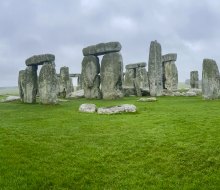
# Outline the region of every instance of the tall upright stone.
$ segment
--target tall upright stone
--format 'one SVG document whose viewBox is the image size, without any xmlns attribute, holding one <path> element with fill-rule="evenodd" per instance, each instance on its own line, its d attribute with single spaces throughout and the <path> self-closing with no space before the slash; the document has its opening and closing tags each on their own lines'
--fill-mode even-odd
<svg viewBox="0 0 220 190">
<path fill-rule="evenodd" d="M 191 71 L 190 74 L 190 84 L 191 88 L 197 88 L 198 90 L 199 86 L 199 78 L 198 71 Z"/>
<path fill-rule="evenodd" d="M 18 81 L 19 91 L 20 97 L 22 102 L 27 103 L 36 103 L 36 98 L 38 86 L 37 80 L 38 82 L 37 73 L 37 66 L 35 65 L 32 66 L 27 66 L 26 69 L 19 72 L 19 76 Z"/>
<path fill-rule="evenodd" d="M 135 69 L 128 69 L 126 68 L 124 80 L 124 85 L 123 83 L 124 87 L 129 88 L 134 88 L 134 81 L 133 81 L 135 77 Z"/>
<path fill-rule="evenodd" d="M 59 85 L 59 91 L 60 93 L 65 92 L 67 95 L 71 93 L 72 91 L 73 93 L 73 88 L 72 79 L 69 75 L 69 68 L 67 67 L 61 67 L 60 70 Z"/>
<path fill-rule="evenodd" d="M 148 76 L 148 72 L 147 72 L 145 67 L 138 67 L 136 70 L 136 76 L 137 82 L 140 88 L 140 89 L 149 91 L 149 85 Z"/>
<path fill-rule="evenodd" d="M 84 57 L 82 63 L 82 70 L 81 75 L 83 86 L 85 97 L 85 98 L 94 99 L 101 99 L 100 82 L 100 74 L 99 76 L 100 70 L 100 65 L 98 57 L 91 55 Z"/>
<path fill-rule="evenodd" d="M 44 63 L 40 71 L 39 76 L 39 91 L 40 103 L 45 104 L 56 104 L 58 100 L 57 99 L 57 89 L 58 81 L 55 68 L 55 63 L 53 62 L 47 62 L 45 63 Z"/>
<path fill-rule="evenodd" d="M 163 76 L 163 88 L 171 92 L 174 91 L 176 91 L 178 88 L 178 72 L 177 68 L 175 64 L 175 62 L 177 59 L 177 54 L 175 53 L 168 53 L 170 54 L 163 55 L 162 58 Z"/>
<path fill-rule="evenodd" d="M 215 99 L 220 98 L 220 79 L 219 70 L 217 65 L 215 61 L 211 59 L 204 59 L 203 62 L 202 79 L 202 92 L 204 99 Z"/>
<path fill-rule="evenodd" d="M 150 45 L 149 59 L 148 64 L 148 74 L 149 78 L 150 94 L 152 96 L 161 96 L 163 92 L 162 72 L 162 60 L 161 49 L 161 45 L 156 41 L 152 41 Z"/>
<path fill-rule="evenodd" d="M 22 71 L 19 71 L 18 83 L 19 93 L 20 98 L 22 102 L 24 102 L 24 98 L 25 88 L 25 70 L 20 70 Z"/>
<path fill-rule="evenodd" d="M 123 75 L 123 61 L 122 57 L 120 53 L 109 53 L 104 55 L 101 64 L 101 86 L 102 94 L 104 99 L 115 99 L 123 97 L 122 87 Z"/>
</svg>

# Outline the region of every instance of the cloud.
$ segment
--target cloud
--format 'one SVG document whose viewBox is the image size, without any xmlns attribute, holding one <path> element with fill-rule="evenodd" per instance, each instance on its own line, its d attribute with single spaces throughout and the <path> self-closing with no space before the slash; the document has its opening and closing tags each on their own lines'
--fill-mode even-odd
<svg viewBox="0 0 220 190">
<path fill-rule="evenodd" d="M 124 65 L 134 62 L 144 61 L 148 62 L 149 47 L 151 40 L 156 40 L 161 43 L 163 54 L 173 52 L 178 54 L 178 58 L 176 63 L 179 71 L 179 80 L 183 81 L 188 78 L 191 70 L 199 70 L 201 77 L 201 67 L 203 58 L 212 58 L 219 62 L 220 60 L 220 55 L 218 51 L 220 48 L 220 38 L 219 34 L 220 26 L 220 2 L 217 0 L 204 0 L 199 2 L 194 0 L 177 1 L 175 0 L 157 0 L 153 1 L 137 0 L 122 1 L 114 0 L 64 0 L 60 1 L 48 0 L 23 0 L 22 2 L 15 0 L 0 0 L 0 22 L 1 26 L 0 35 L 0 86 L 17 85 L 17 77 L 19 69 L 25 69 L 25 59 L 35 54 L 48 53 L 52 53 L 56 55 L 56 60 L 57 72 L 59 72 L 60 67 L 64 65 L 69 67 L 72 73 L 81 71 L 82 51 L 83 47 L 101 42 L 118 41 L 122 44 L 122 52 Z"/>
</svg>

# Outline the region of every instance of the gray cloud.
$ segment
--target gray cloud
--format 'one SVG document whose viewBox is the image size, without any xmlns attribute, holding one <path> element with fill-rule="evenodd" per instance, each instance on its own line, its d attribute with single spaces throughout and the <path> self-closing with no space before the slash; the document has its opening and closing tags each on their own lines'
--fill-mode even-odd
<svg viewBox="0 0 220 190">
<path fill-rule="evenodd" d="M 60 1 L 48 0 L 1 0 L 0 5 L 0 22 L 1 26 L 0 35 L 0 86 L 17 85 L 17 79 L 18 71 L 25 68 L 25 59 L 35 54 L 48 53 L 52 53 L 56 55 L 56 59 L 57 73 L 62 65 L 69 66 L 71 72 L 80 72 L 81 68 L 82 52 L 83 47 L 101 42 L 116 41 L 120 41 L 123 47 L 122 52 L 124 65 L 134 62 L 144 61 L 148 62 L 148 56 L 150 41 L 155 40 L 159 41 L 162 45 L 163 53 L 178 52 L 177 66 L 179 71 L 180 82 L 188 78 L 190 70 L 199 70 L 201 78 L 202 61 L 204 57 L 212 58 L 219 62 L 220 58 L 218 51 L 220 48 L 220 37 L 218 33 L 220 29 L 220 2 L 217 0 L 204 0 L 199 2 L 195 0 L 186 0 L 182 1 L 170 0 L 157 0 L 153 1 L 137 0 L 120 1 L 118 0 L 64 0 Z"/>
</svg>

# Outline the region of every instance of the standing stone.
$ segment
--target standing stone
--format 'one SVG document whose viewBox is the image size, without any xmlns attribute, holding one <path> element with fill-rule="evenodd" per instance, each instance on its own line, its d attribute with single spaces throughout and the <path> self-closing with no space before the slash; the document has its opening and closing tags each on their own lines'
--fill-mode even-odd
<svg viewBox="0 0 220 190">
<path fill-rule="evenodd" d="M 36 98 L 38 86 L 37 81 L 38 80 L 37 75 L 37 66 L 27 66 L 27 67 L 24 71 L 20 71 L 19 74 L 19 92 L 21 100 L 25 103 L 36 103 Z"/>
<path fill-rule="evenodd" d="M 202 80 L 202 93 L 204 98 L 207 99 L 215 99 L 220 98 L 220 77 L 218 67 L 215 61 L 211 59 L 204 59 L 203 62 Z"/>
<path fill-rule="evenodd" d="M 135 69 L 126 69 L 124 82 L 124 86 L 130 88 L 134 88 L 134 84 L 133 80 L 135 77 Z"/>
<path fill-rule="evenodd" d="M 197 88 L 198 90 L 199 86 L 199 80 L 198 71 L 191 71 L 190 74 L 190 84 L 191 88 Z"/>
<path fill-rule="evenodd" d="M 140 89 L 149 91 L 149 87 L 148 74 L 145 67 L 138 67 L 136 70 L 136 76 L 137 82 L 140 88 Z"/>
<path fill-rule="evenodd" d="M 100 70 L 100 66 L 98 57 L 91 55 L 89 56 L 85 56 L 82 62 L 82 71 L 81 76 L 84 90 L 85 98 L 94 99 L 101 99 L 100 82 L 100 75 L 99 77 Z"/>
<path fill-rule="evenodd" d="M 105 55 L 104 55 L 102 60 L 101 67 L 101 80 L 102 82 L 101 87 L 104 100 L 105 99 L 115 99 L 123 97 L 122 87 L 123 73 L 123 62 L 122 57 L 120 53 L 109 53 Z"/>
<path fill-rule="evenodd" d="M 18 83 L 19 93 L 20 98 L 22 102 L 24 102 L 24 98 L 25 88 L 25 70 L 20 70 L 22 71 L 19 71 Z"/>
<path fill-rule="evenodd" d="M 72 92 L 73 92 L 73 88 L 72 79 L 73 78 L 69 77 L 69 68 L 67 67 L 61 67 L 60 70 L 59 85 L 59 93 L 63 93 L 65 90 L 67 96 L 69 94 Z"/>
<path fill-rule="evenodd" d="M 40 103 L 45 104 L 56 104 L 58 100 L 57 99 L 57 85 L 58 81 L 55 68 L 55 65 L 52 61 L 51 63 L 47 62 L 49 63 L 44 63 L 44 64 L 41 69 L 39 75 L 39 89 Z"/>
<path fill-rule="evenodd" d="M 166 90 L 173 92 L 171 91 L 176 91 L 178 88 L 178 73 L 177 68 L 174 61 L 169 61 L 171 62 L 165 62 L 164 65 L 164 73 L 165 81 L 164 85 Z"/>
<path fill-rule="evenodd" d="M 148 66 L 148 74 L 149 78 L 150 94 L 152 96 L 161 96 L 163 91 L 162 73 L 162 62 L 161 49 L 161 45 L 156 41 L 152 41 L 150 45 L 149 59 Z"/>
</svg>

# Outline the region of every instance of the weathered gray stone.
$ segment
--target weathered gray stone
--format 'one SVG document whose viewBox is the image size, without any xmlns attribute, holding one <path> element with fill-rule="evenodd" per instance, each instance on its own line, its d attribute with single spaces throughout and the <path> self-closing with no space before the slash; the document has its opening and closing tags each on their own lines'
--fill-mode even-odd
<svg viewBox="0 0 220 190">
<path fill-rule="evenodd" d="M 118 52 L 121 50 L 121 44 L 118 42 L 110 42 L 106 43 L 100 43 L 96 45 L 89 46 L 83 49 L 83 54 L 84 56 L 93 55 L 97 56 L 99 55 L 103 55 L 107 53 Z"/>
<path fill-rule="evenodd" d="M 141 98 L 138 100 L 136 101 L 143 102 L 153 102 L 157 101 L 157 98 L 155 97 L 151 97 L 149 98 Z"/>
<path fill-rule="evenodd" d="M 136 80 L 140 89 L 149 91 L 149 83 L 148 74 L 145 67 L 140 67 L 136 69 Z"/>
<path fill-rule="evenodd" d="M 81 106 L 80 104 L 79 111 L 82 112 L 91 113 L 95 113 L 97 109 L 96 105 L 94 104 L 82 104 Z"/>
<path fill-rule="evenodd" d="M 43 54 L 39 55 L 35 55 L 27 59 L 25 62 L 27 66 L 36 65 L 42 65 L 46 62 L 54 62 L 55 60 L 55 56 L 52 54 Z"/>
<path fill-rule="evenodd" d="M 170 54 L 163 55 L 162 58 L 162 62 L 166 62 L 175 61 L 177 60 L 177 54 L 175 53 L 168 53 Z"/>
<path fill-rule="evenodd" d="M 164 88 L 168 90 L 169 91 L 176 91 L 178 88 L 178 71 L 174 61 L 168 61 L 170 62 L 165 62 L 163 63 L 164 77 Z"/>
<path fill-rule="evenodd" d="M 126 69 L 124 80 L 124 82 L 123 86 L 127 88 L 134 88 L 134 81 L 133 81 L 135 77 L 135 69 Z"/>
<path fill-rule="evenodd" d="M 68 98 L 83 98 L 84 96 L 84 90 L 82 89 L 80 90 L 78 90 L 71 93 L 66 97 Z"/>
<path fill-rule="evenodd" d="M 26 66 L 28 67 L 24 70 L 19 72 L 18 87 L 19 85 L 19 94 L 22 102 L 27 103 L 36 103 L 36 98 L 38 86 L 37 80 L 38 82 L 37 73 L 37 66 Z"/>
<path fill-rule="evenodd" d="M 24 102 L 24 98 L 25 88 L 25 70 L 20 70 L 22 71 L 19 71 L 18 83 L 19 93 L 20 98 L 22 102 Z"/>
<path fill-rule="evenodd" d="M 202 89 L 194 88 L 192 88 L 188 90 L 188 92 L 192 92 L 196 93 L 197 96 L 202 95 Z"/>
<path fill-rule="evenodd" d="M 0 102 L 10 102 L 18 100 L 20 100 L 20 96 L 7 96 L 7 97 L 1 100 Z"/>
<path fill-rule="evenodd" d="M 115 99 L 123 97 L 122 87 L 123 73 L 123 62 L 122 57 L 120 53 L 111 53 L 104 55 L 102 60 L 101 67 L 101 82 L 102 88 L 101 86 L 102 94 L 104 99 Z"/>
<path fill-rule="evenodd" d="M 57 95 L 57 85 L 58 81 L 55 68 L 55 64 L 53 63 L 44 63 L 44 64 L 41 69 L 39 75 L 39 95 L 40 103 L 45 104 L 55 104 L 58 102 Z"/>
<path fill-rule="evenodd" d="M 72 92 L 73 92 L 73 88 L 72 79 L 69 75 L 69 68 L 67 67 L 61 67 L 60 70 L 59 85 L 59 94 L 61 94 L 65 92 L 67 96 Z"/>
<path fill-rule="evenodd" d="M 149 59 L 148 66 L 148 74 L 149 78 L 150 94 L 152 96 L 161 96 L 163 91 L 162 73 L 162 66 L 161 49 L 161 45 L 156 41 L 152 41 L 150 45 Z"/>
<path fill-rule="evenodd" d="M 82 62 L 82 74 L 81 72 L 83 86 L 85 97 L 85 98 L 94 99 L 101 99 L 100 83 L 100 75 L 99 77 L 100 70 L 100 66 L 98 57 L 90 55 L 91 56 L 85 56 Z"/>
<path fill-rule="evenodd" d="M 140 97 L 142 96 L 142 93 L 140 87 L 140 83 L 136 77 L 134 80 L 134 85 L 136 93 L 137 96 Z"/>
<path fill-rule="evenodd" d="M 211 59 L 204 59 L 203 62 L 202 80 L 202 91 L 204 99 L 215 99 L 220 98 L 220 79 L 219 70 L 217 65 L 215 61 Z"/>
<path fill-rule="evenodd" d="M 197 96 L 196 92 L 189 91 L 185 93 L 185 96 L 192 97 L 193 96 Z"/>
<path fill-rule="evenodd" d="M 131 104 L 122 104 L 124 105 L 109 107 L 104 107 L 98 108 L 97 112 L 99 113 L 97 114 L 114 114 L 126 112 L 130 112 L 132 113 L 136 112 L 136 106 Z"/>
<path fill-rule="evenodd" d="M 191 71 L 190 74 L 190 84 L 191 88 L 197 88 L 198 90 L 199 86 L 199 80 L 198 71 Z"/>
<path fill-rule="evenodd" d="M 146 62 L 142 62 L 138 63 L 130 64 L 126 65 L 126 67 L 124 68 L 129 69 L 134 69 L 140 67 L 146 67 Z"/>
</svg>

